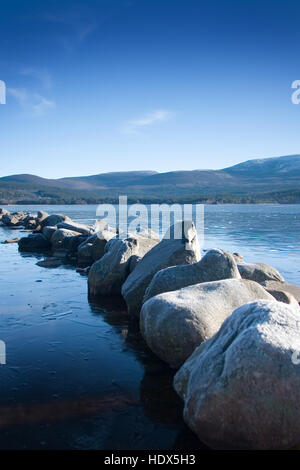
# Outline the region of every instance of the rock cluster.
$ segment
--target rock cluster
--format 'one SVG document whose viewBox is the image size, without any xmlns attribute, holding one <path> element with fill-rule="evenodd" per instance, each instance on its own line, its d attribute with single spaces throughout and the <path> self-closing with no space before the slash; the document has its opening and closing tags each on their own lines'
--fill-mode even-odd
<svg viewBox="0 0 300 470">
<path fill-rule="evenodd" d="M 9 213 L 6 209 L 0 209 L 0 224 L 13 229 L 21 228 L 31 232 L 28 236 L 6 242 L 18 242 L 20 251 L 45 253 L 47 257 L 37 263 L 42 267 L 58 267 L 67 260 L 77 264 L 79 274 L 88 275 L 88 291 L 91 296 L 122 295 L 132 316 L 138 319 L 141 333 L 149 347 L 159 358 L 178 370 L 174 378 L 174 387 L 184 402 L 184 418 L 189 427 L 210 447 L 220 449 L 288 449 L 300 443 L 300 287 L 287 283 L 275 268 L 266 264 L 245 262 L 239 253 L 232 254 L 219 249 L 210 249 L 202 259 L 196 229 L 192 222 L 175 223 L 161 239 L 148 228 L 126 236 L 96 220 L 94 226 L 79 223 L 62 214 L 48 214 L 42 211 L 35 215 L 22 212 Z"/>
</svg>

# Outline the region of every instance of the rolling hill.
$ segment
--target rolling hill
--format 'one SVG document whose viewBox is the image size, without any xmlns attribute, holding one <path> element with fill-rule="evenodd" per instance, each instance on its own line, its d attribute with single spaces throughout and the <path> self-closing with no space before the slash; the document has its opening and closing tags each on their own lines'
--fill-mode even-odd
<svg viewBox="0 0 300 470">
<path fill-rule="evenodd" d="M 211 203 L 234 202 L 300 202 L 300 155 L 286 156 L 251 160 L 220 170 L 204 170 L 176 171 L 161 173 L 153 171 L 137 171 L 102 173 L 96 175 L 50 179 L 28 174 L 12 175 L 0 178 L 0 204 L 27 204 L 31 203 L 52 204 L 98 203 L 105 201 L 115 202 L 120 194 L 126 194 L 131 201 L 153 202 L 157 201 L 164 202 L 197 200 Z"/>
</svg>

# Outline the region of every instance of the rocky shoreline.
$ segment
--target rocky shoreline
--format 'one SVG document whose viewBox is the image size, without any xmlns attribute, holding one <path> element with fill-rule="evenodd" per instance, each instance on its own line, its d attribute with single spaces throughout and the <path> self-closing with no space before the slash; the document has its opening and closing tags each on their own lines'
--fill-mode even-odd
<svg viewBox="0 0 300 470">
<path fill-rule="evenodd" d="M 19 251 L 45 254 L 45 259 L 38 262 L 39 266 L 51 268 L 66 263 L 75 264 L 79 272 L 88 276 L 88 290 L 90 296 L 123 295 L 129 314 L 138 319 L 141 333 L 150 349 L 162 360 L 177 371 L 174 380 L 174 388 L 184 402 L 184 420 L 203 442 L 215 449 L 288 449 L 300 444 L 300 358 L 300 307 L 300 287 L 287 283 L 276 269 L 263 263 L 246 263 L 240 255 L 217 249 L 208 250 L 202 258 L 196 230 L 192 222 L 172 226 L 162 240 L 148 228 L 126 237 L 99 220 L 92 225 L 81 224 L 62 214 L 48 214 L 43 211 L 33 214 L 22 212 L 9 213 L 6 209 L 0 209 L 0 224 L 11 229 L 19 229 L 28 232 L 27 237 L 7 239 L 6 243 L 18 243 Z M 180 238 L 173 236 L 179 229 L 182 233 Z"/>
</svg>

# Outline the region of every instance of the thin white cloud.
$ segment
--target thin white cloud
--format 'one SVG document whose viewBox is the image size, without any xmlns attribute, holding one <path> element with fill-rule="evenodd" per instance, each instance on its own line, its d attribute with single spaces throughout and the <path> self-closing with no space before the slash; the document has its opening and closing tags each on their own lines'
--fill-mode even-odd
<svg viewBox="0 0 300 470">
<path fill-rule="evenodd" d="M 35 116 L 42 116 L 46 114 L 48 110 L 52 109 L 56 106 L 55 102 L 44 97 L 38 94 L 28 92 L 28 90 L 20 88 L 8 88 L 7 93 L 14 98 L 19 105 L 29 114 Z"/>
<path fill-rule="evenodd" d="M 26 90 L 25 89 L 17 88 L 8 88 L 7 91 L 7 93 L 13 97 L 20 105 L 24 105 L 25 103 L 28 99 L 28 94 Z"/>
<path fill-rule="evenodd" d="M 157 110 L 144 116 L 137 119 L 127 121 L 123 127 L 123 131 L 127 134 L 138 134 L 141 129 L 145 127 L 150 126 L 159 122 L 164 122 L 169 120 L 174 117 L 174 113 L 170 111 L 166 110 Z"/>
<path fill-rule="evenodd" d="M 38 80 L 42 83 L 43 87 L 48 89 L 51 88 L 52 84 L 52 79 L 47 69 L 38 67 L 25 67 L 20 70 L 20 74 L 24 76 L 26 76 L 34 78 Z"/>
<path fill-rule="evenodd" d="M 43 14 L 42 19 L 50 23 L 64 25 L 70 27 L 79 42 L 83 41 L 98 28 L 99 24 L 93 17 L 93 15 L 86 9 L 76 9 L 72 8 L 72 10 L 63 10 L 59 12 L 48 12 Z"/>
<path fill-rule="evenodd" d="M 34 98 L 36 102 L 32 105 L 33 113 L 36 116 L 41 116 L 45 114 L 49 109 L 53 109 L 55 106 L 55 102 L 47 99 L 42 96 L 38 95 L 34 95 Z"/>
</svg>

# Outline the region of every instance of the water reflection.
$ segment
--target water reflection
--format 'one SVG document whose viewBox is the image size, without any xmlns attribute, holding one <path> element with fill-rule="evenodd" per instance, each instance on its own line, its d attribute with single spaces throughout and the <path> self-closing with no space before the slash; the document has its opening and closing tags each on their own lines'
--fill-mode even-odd
<svg viewBox="0 0 300 470">
<path fill-rule="evenodd" d="M 105 321 L 115 328 L 118 333 L 122 335 L 127 348 L 129 348 L 143 365 L 144 375 L 140 383 L 140 402 L 143 408 L 144 413 L 153 423 L 164 424 L 169 427 L 173 427 L 178 431 L 172 448 L 189 449 L 194 448 L 206 448 L 187 427 L 182 420 L 183 407 L 183 403 L 174 390 L 172 384 L 175 371 L 162 361 L 157 358 L 148 347 L 140 334 L 138 321 L 127 314 L 126 305 L 121 297 L 91 297 L 90 295 L 89 300 L 92 312 L 96 315 L 103 314 Z"/>
</svg>

